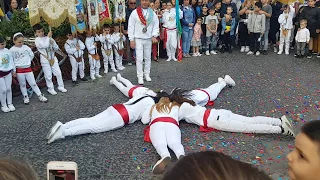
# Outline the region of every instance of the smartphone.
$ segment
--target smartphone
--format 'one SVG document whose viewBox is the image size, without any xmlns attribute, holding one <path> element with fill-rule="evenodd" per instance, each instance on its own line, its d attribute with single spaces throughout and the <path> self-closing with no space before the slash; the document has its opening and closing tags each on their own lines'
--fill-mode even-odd
<svg viewBox="0 0 320 180">
<path fill-rule="evenodd" d="M 76 163 L 75 162 L 61 161 L 52 161 L 47 164 L 47 180 L 78 180 L 78 168 Z"/>
</svg>

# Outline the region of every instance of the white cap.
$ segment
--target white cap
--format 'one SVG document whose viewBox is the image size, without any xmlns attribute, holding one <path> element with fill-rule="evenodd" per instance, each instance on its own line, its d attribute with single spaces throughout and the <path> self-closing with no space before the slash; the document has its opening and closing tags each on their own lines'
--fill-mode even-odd
<svg viewBox="0 0 320 180">
<path fill-rule="evenodd" d="M 13 37 L 13 40 L 16 36 L 20 35 L 24 36 L 23 35 L 21 32 L 17 32 L 19 33 L 15 33 Z"/>
</svg>

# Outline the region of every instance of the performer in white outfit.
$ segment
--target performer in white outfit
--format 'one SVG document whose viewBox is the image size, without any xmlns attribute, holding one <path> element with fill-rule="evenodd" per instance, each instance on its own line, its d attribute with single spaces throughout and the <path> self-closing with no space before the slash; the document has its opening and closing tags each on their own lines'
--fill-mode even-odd
<svg viewBox="0 0 320 180">
<path fill-rule="evenodd" d="M 79 39 L 74 37 L 74 36 L 70 30 L 67 34 L 68 39 L 65 44 L 64 47 L 66 51 L 68 54 L 72 68 L 72 72 L 71 73 L 72 77 L 72 81 L 74 85 L 78 85 L 77 77 L 78 71 L 79 70 L 80 79 L 83 81 L 87 81 L 87 78 L 86 80 L 84 70 L 85 66 L 83 56 L 84 54 L 85 46 L 83 42 Z"/>
<path fill-rule="evenodd" d="M 157 102 L 159 98 L 156 98 L 148 96 L 138 96 L 131 99 L 127 102 L 123 104 L 115 104 L 99 114 L 93 117 L 87 118 L 82 118 L 71 121 L 63 124 L 59 121 L 52 127 L 47 136 L 48 142 L 49 144 L 59 139 L 63 139 L 67 136 L 72 136 L 91 133 L 99 133 L 108 131 L 120 128 L 127 124 L 131 124 L 140 119 L 141 119 L 143 114 L 147 108 L 153 105 Z"/>
<path fill-rule="evenodd" d="M 114 42 L 113 48 L 115 56 L 115 60 L 116 68 L 119 70 L 124 70 L 125 68 L 122 63 L 123 57 L 124 47 L 123 43 L 126 42 L 126 39 L 122 32 L 120 32 L 120 28 L 119 24 L 114 24 L 114 33 L 112 34 L 112 38 Z"/>
<path fill-rule="evenodd" d="M 162 19 L 164 30 L 165 37 L 164 42 L 164 49 L 166 49 L 168 58 L 167 61 L 171 61 L 172 60 L 177 61 L 176 56 L 175 58 L 176 53 L 177 43 L 177 37 L 176 18 L 176 10 L 173 6 L 173 5 L 170 1 L 168 2 L 167 3 L 167 8 L 164 12 L 162 18 Z M 182 12 L 179 7 L 179 18 L 182 19 L 183 17 L 183 12 Z"/>
<path fill-rule="evenodd" d="M 122 77 L 118 72 L 117 77 L 112 77 L 110 81 L 110 85 L 114 85 L 126 96 L 131 99 L 132 98 L 138 96 L 142 96 L 147 95 L 155 97 L 158 94 L 156 93 L 150 89 L 139 85 L 133 85 L 129 80 Z"/>
<path fill-rule="evenodd" d="M 114 44 L 113 39 L 110 33 L 111 33 L 110 27 L 108 24 L 104 24 L 103 27 L 103 34 L 100 35 L 100 41 L 102 44 L 101 49 L 104 60 L 104 73 L 107 74 L 108 72 L 108 62 L 110 63 L 111 69 L 113 72 L 117 72 L 114 61 L 113 57 L 112 46 Z"/>
<path fill-rule="evenodd" d="M 54 90 L 54 86 L 52 80 L 52 74 L 56 77 L 59 91 L 64 93 L 68 91 L 64 88 L 64 83 L 62 77 L 61 69 L 60 69 L 58 60 L 56 56 L 55 57 L 55 52 L 60 50 L 59 47 L 55 41 L 52 37 L 52 32 L 48 32 L 48 36 L 44 36 L 44 32 L 43 28 L 40 24 L 36 24 L 33 28 L 37 36 L 35 40 L 35 44 L 40 54 L 40 60 L 46 83 L 46 85 L 48 89 L 47 91 L 52 95 L 56 95 L 58 93 Z"/>
<path fill-rule="evenodd" d="M 295 9 L 290 5 L 284 5 L 284 9 L 283 13 L 279 16 L 278 21 L 280 25 L 280 39 L 279 50 L 278 54 L 282 54 L 283 50 L 284 45 L 285 47 L 285 54 L 288 55 L 289 53 L 290 43 L 291 31 L 293 27 L 293 20 L 295 13 Z"/>
<path fill-rule="evenodd" d="M 157 16 L 153 10 L 149 8 L 150 0 L 141 0 L 141 7 L 139 7 L 132 12 L 129 18 L 128 27 L 128 34 L 130 42 L 130 46 L 132 49 L 136 49 L 136 64 L 138 81 L 139 85 L 144 83 L 143 78 L 143 74 L 147 82 L 148 81 L 151 81 L 150 75 L 151 61 L 151 51 L 152 43 L 157 43 L 157 38 L 159 35 L 159 20 Z M 144 72 L 143 69 L 143 59 L 144 61 Z"/>
<path fill-rule="evenodd" d="M 11 88 L 12 82 L 12 70 L 15 68 L 11 52 L 6 48 L 5 49 L 6 44 L 4 38 L 0 37 L 0 93 L 1 111 L 6 112 L 14 111 L 16 109 L 15 108 L 12 103 L 12 92 Z"/>
<path fill-rule="evenodd" d="M 290 123 L 284 115 L 281 119 L 262 116 L 248 117 L 232 113 L 231 111 L 222 109 L 207 109 L 198 105 L 194 106 L 188 103 L 184 103 L 180 106 L 179 113 L 179 120 L 184 119 L 188 123 L 192 123 L 200 126 L 200 131 L 205 132 L 209 132 L 215 129 L 223 131 L 233 132 L 254 133 L 272 133 L 290 135 L 295 137 L 295 133 L 293 132 L 292 127 Z"/>
<path fill-rule="evenodd" d="M 13 76 L 17 76 L 19 83 L 21 92 L 24 98 L 23 99 L 25 104 L 29 104 L 29 99 L 26 86 L 27 86 L 27 82 L 39 98 L 40 102 L 47 102 L 47 100 L 41 92 L 39 88 L 36 83 L 31 67 L 31 62 L 34 57 L 34 54 L 31 49 L 27 46 L 23 44 L 24 38 L 23 34 L 21 33 L 17 33 L 13 35 L 14 46 L 9 49 L 12 54 L 15 67 Z"/>
<path fill-rule="evenodd" d="M 92 35 L 92 31 L 88 29 L 87 33 L 87 37 L 85 41 L 85 44 L 89 54 L 88 56 L 90 67 L 90 77 L 93 81 L 94 80 L 97 78 L 95 77 L 100 78 L 102 77 L 99 73 L 101 65 L 100 64 L 100 57 L 97 50 L 97 41 L 101 41 L 100 40 L 98 35 Z"/>
</svg>

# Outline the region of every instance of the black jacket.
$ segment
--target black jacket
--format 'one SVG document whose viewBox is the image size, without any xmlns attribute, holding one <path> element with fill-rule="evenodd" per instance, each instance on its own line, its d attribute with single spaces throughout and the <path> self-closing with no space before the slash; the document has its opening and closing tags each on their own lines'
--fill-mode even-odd
<svg viewBox="0 0 320 180">
<path fill-rule="evenodd" d="M 307 6 L 305 7 L 304 7 L 300 15 L 299 20 L 299 21 L 303 19 L 306 19 L 307 21 L 308 27 L 317 27 L 315 28 L 320 29 L 320 9 L 317 7 L 313 7 Z"/>
<path fill-rule="evenodd" d="M 126 17 L 124 25 L 124 30 L 128 30 L 128 24 L 129 18 L 134 9 L 132 9 L 126 8 Z"/>
</svg>

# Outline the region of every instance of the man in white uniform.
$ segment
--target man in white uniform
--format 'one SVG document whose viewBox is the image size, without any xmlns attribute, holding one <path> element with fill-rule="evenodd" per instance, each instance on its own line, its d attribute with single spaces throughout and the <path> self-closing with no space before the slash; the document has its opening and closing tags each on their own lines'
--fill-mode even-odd
<svg viewBox="0 0 320 180">
<path fill-rule="evenodd" d="M 152 43 L 157 43 L 157 39 L 156 39 L 159 35 L 159 21 L 157 16 L 153 10 L 149 8 L 150 0 L 141 0 L 141 7 L 139 7 L 132 12 L 129 18 L 128 27 L 128 34 L 130 42 L 130 46 L 132 49 L 136 49 L 136 62 L 138 82 L 140 84 L 144 84 L 143 73 L 146 81 L 151 81 L 150 75 L 151 61 L 151 51 Z M 145 60 L 145 66 L 143 72 L 143 60 Z"/>
</svg>

